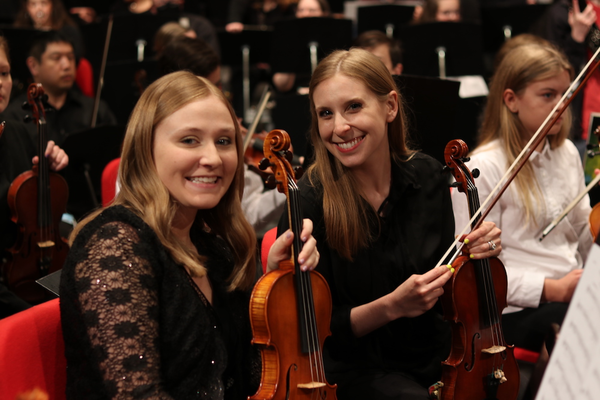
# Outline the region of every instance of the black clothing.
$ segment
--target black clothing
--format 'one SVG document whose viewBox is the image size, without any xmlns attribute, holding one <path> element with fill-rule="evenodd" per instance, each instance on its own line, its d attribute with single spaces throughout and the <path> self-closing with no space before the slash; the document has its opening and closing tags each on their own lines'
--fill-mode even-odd
<svg viewBox="0 0 600 400">
<path fill-rule="evenodd" d="M 3 250 L 13 245 L 16 233 L 16 227 L 11 221 L 11 215 L 7 200 L 8 191 L 11 184 L 17 176 L 24 172 L 32 169 L 32 158 L 37 154 L 36 147 L 27 132 L 25 125 L 16 121 L 7 121 L 5 127 L 4 132 L 0 138 L 0 249 Z M 0 121 L 4 121 L 4 115 L 0 115 Z"/>
<path fill-rule="evenodd" d="M 325 341 L 324 362 L 330 383 L 337 383 L 343 392 L 346 385 L 356 385 L 356 380 L 352 376 L 357 370 L 359 375 L 369 374 L 374 377 L 388 373 L 401 373 L 413 378 L 425 388 L 441 378 L 441 363 L 449 353 L 450 330 L 437 311 L 433 309 L 418 317 L 398 319 L 360 338 L 353 336 L 349 315 L 352 308 L 371 302 L 390 293 L 413 274 L 422 274 L 433 268 L 454 240 L 454 220 L 447 178 L 442 173 L 442 166 L 429 156 L 418 153 L 411 160 L 392 166 L 392 183 L 389 196 L 378 211 L 380 224 L 372 223 L 371 230 L 374 240 L 368 248 L 355 251 L 352 262 L 342 258 L 337 252 L 329 248 L 323 217 L 322 187 L 310 185 L 306 175 L 299 181 L 302 217 L 313 220 L 313 232 L 321 258 L 316 270 L 326 278 L 332 293 L 333 309 L 331 325 L 332 336 Z M 287 214 L 280 221 L 279 234 L 286 228 Z"/>
<path fill-rule="evenodd" d="M 228 22 L 240 22 L 249 25 L 265 25 L 272 26 L 278 21 L 295 17 L 295 8 L 291 6 L 285 8 L 279 5 L 267 12 L 263 11 L 263 1 L 247 0 L 230 0 L 230 9 L 228 18 Z"/>
<path fill-rule="evenodd" d="M 553 324 L 561 326 L 565 317 L 569 303 L 545 303 L 536 308 L 529 308 L 516 312 L 502 315 L 502 322 L 504 335 L 506 343 L 530 350 L 536 352 L 540 352 L 546 338 L 553 333 L 549 328 Z"/>
<path fill-rule="evenodd" d="M 233 268 L 232 254 L 221 239 L 206 232 L 193 229 L 192 240 L 200 253 L 208 258 L 207 267 L 212 289 L 213 305 L 209 303 L 183 267 L 175 262 L 159 241 L 153 230 L 132 212 L 121 206 L 114 206 L 105 210 L 82 229 L 74 242 L 62 272 L 60 290 L 60 304 L 67 365 L 67 399 L 143 398 L 178 399 L 245 399 L 255 393 L 260 375 L 260 357 L 250 344 L 251 336 L 248 310 L 249 294 L 241 291 L 228 292 L 226 281 Z"/>
<path fill-rule="evenodd" d="M 11 220 L 11 213 L 8 205 L 7 198 L 9 187 L 16 177 L 32 168 L 32 159 L 36 154 L 36 149 L 28 136 L 26 128 L 23 123 L 8 121 L 5 126 L 4 132 L 0 137 L 0 264 L 6 255 L 5 251 L 14 244 L 17 232 L 16 226 Z M 5 288 L 4 284 L 0 283 L 0 319 L 30 307 L 30 305 Z M 4 121 L 4 116 L 0 114 L 0 121 Z"/>
<path fill-rule="evenodd" d="M 94 100 L 82 94 L 78 89 L 72 88 L 68 93 L 64 105 L 58 110 L 49 105 L 46 115 L 47 129 L 47 140 L 52 140 L 61 148 L 66 137 L 71 134 L 90 129 L 93 110 Z M 27 101 L 27 93 L 23 93 L 11 101 L 4 114 L 6 118 L 22 122 L 27 115 L 31 115 L 31 111 L 22 109 L 22 104 Z M 100 101 L 97 120 L 97 126 L 106 125 L 117 125 L 117 120 L 104 101 Z M 30 122 L 26 124 L 30 136 L 33 142 L 37 144 L 37 126 Z"/>
</svg>

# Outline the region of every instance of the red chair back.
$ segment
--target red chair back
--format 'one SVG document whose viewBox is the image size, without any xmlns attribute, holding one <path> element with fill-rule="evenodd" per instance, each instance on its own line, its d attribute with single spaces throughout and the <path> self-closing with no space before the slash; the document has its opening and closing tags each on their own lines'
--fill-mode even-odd
<svg viewBox="0 0 600 400">
<path fill-rule="evenodd" d="M 30 391 L 37 388 L 47 392 L 51 400 L 62 400 L 66 398 L 66 363 L 60 316 L 59 299 L 55 299 L 0 320 L 0 400 L 14 400 L 18 394 Z"/>
<path fill-rule="evenodd" d="M 107 207 L 111 203 L 114 198 L 116 194 L 116 181 L 117 181 L 120 157 L 109 162 L 105 167 L 102 174 L 101 180 L 102 202 L 103 207 Z"/>
<path fill-rule="evenodd" d="M 263 274 L 266 273 L 267 267 L 267 261 L 269 252 L 272 245 L 277 237 L 277 228 L 275 227 L 266 232 L 263 237 L 261 245 L 261 262 L 263 270 Z"/>
<path fill-rule="evenodd" d="M 82 93 L 87 96 L 93 98 L 95 97 L 95 89 L 93 79 L 93 69 L 91 64 L 86 58 L 81 58 L 79 62 L 77 67 L 75 80 Z"/>
</svg>

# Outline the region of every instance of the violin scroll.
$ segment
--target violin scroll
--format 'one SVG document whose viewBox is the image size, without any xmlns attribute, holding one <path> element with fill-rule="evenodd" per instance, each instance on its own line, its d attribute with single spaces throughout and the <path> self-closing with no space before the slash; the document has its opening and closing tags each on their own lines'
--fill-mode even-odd
<svg viewBox="0 0 600 400">
<path fill-rule="evenodd" d="M 274 180 L 278 191 L 288 195 L 288 183 L 290 178 L 295 178 L 296 174 L 289 161 L 287 155 L 291 146 L 291 140 L 288 134 L 284 130 L 276 129 L 270 132 L 264 140 L 263 151 L 265 158 L 259 165 L 259 169 L 266 170 L 268 167 L 272 168 Z"/>
<path fill-rule="evenodd" d="M 446 165 L 450 170 L 456 181 L 452 186 L 457 187 L 460 192 L 467 193 L 470 185 L 474 182 L 475 175 L 479 176 L 479 172 L 476 170 L 472 172 L 465 166 L 465 162 L 469 161 L 468 154 L 469 149 L 465 142 L 459 139 L 456 139 L 449 142 L 446 146 L 444 153 L 444 157 Z"/>
</svg>

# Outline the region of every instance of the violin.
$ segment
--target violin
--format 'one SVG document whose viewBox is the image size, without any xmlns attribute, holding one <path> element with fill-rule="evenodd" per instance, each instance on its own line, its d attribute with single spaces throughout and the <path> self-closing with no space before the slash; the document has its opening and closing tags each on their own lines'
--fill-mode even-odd
<svg viewBox="0 0 600 400">
<path fill-rule="evenodd" d="M 38 148 L 39 163 L 30 170 L 19 175 L 10 185 L 7 199 L 12 215 L 12 221 L 17 224 L 18 229 L 16 243 L 9 250 L 12 255 L 11 259 L 3 266 L 2 271 L 5 283 L 10 290 L 29 303 L 35 304 L 49 299 L 49 293 L 35 282 L 39 278 L 61 269 L 68 253 L 67 241 L 59 235 L 59 225 L 62 215 L 65 211 L 68 197 L 68 187 L 66 181 L 58 174 L 49 171 L 49 163 L 44 154 L 47 145 L 44 107 L 41 100 L 44 93 L 42 84 L 30 84 L 28 91 L 28 103 L 32 106 L 33 121 L 37 124 L 39 137 Z"/>
<path fill-rule="evenodd" d="M 292 247 L 292 258 L 281 262 L 278 269 L 263 275 L 256 285 L 252 293 L 250 303 L 250 315 L 253 334 L 252 343 L 259 347 L 262 359 L 262 372 L 261 383 L 257 392 L 248 400 L 267 400 L 336 399 L 336 386 L 326 382 L 322 356 L 322 349 L 325 338 L 330 335 L 330 323 L 332 306 L 330 289 L 324 277 L 315 271 L 302 271 L 296 261 L 303 245 L 300 239 L 303 220 L 300 214 L 299 193 L 291 166 L 284 154 L 290 147 L 290 138 L 284 130 L 273 130 L 267 135 L 263 151 L 274 174 L 278 190 L 286 194 L 290 227 L 294 235 Z"/>
<path fill-rule="evenodd" d="M 507 276 L 503 264 L 496 258 L 473 260 L 466 255 L 461 255 L 452 264 L 455 272 L 450 280 L 445 284 L 441 302 L 444 312 L 444 318 L 450 322 L 452 329 L 452 348 L 449 356 L 442 364 L 442 380 L 436 386 L 438 399 L 443 400 L 459 399 L 464 400 L 512 400 L 517 398 L 519 389 L 519 369 L 513 353 L 514 347 L 505 343 L 501 323 L 502 310 L 507 306 Z M 471 215 L 479 208 L 479 198 L 473 175 L 464 164 L 469 150 L 463 140 L 453 140 L 445 147 L 445 164 L 453 172 L 458 190 L 466 194 Z"/>
</svg>

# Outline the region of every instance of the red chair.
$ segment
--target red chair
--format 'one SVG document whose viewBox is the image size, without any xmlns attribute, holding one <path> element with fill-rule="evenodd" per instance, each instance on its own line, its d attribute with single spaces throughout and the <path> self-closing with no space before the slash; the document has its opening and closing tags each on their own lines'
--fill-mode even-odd
<svg viewBox="0 0 600 400">
<path fill-rule="evenodd" d="M 524 348 L 516 347 L 514 349 L 514 355 L 515 359 L 533 364 L 537 363 L 540 354 L 539 352 L 535 352 Z"/>
<path fill-rule="evenodd" d="M 109 162 L 105 167 L 102 174 L 101 180 L 102 202 L 102 207 L 107 207 L 111 203 L 114 198 L 116 194 L 116 185 L 120 160 L 120 157 Z"/>
<path fill-rule="evenodd" d="M 264 234 L 261 245 L 261 262 L 263 271 L 263 275 L 267 270 L 267 262 L 269 251 L 272 245 L 277 237 L 277 229 L 276 227 L 269 230 Z"/>
<path fill-rule="evenodd" d="M 0 400 L 13 400 L 21 393 L 30 391 L 36 388 L 40 389 L 47 393 L 52 400 L 61 400 L 66 398 L 66 363 L 60 318 L 59 299 L 55 299 L 0 320 Z"/>
<path fill-rule="evenodd" d="M 75 80 L 82 93 L 87 96 L 93 98 L 95 97 L 95 91 L 93 79 L 93 70 L 90 62 L 86 58 L 81 58 L 77 67 Z"/>
</svg>

